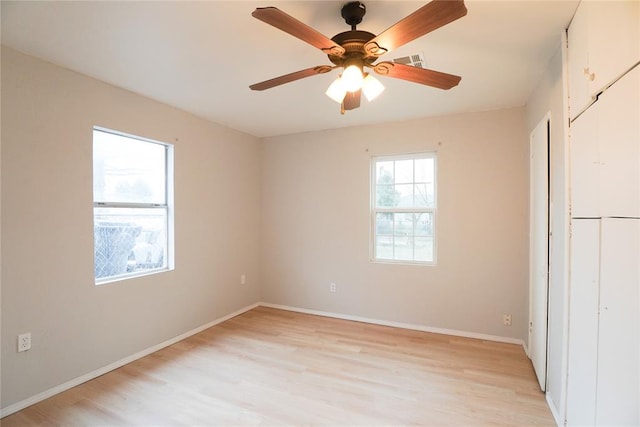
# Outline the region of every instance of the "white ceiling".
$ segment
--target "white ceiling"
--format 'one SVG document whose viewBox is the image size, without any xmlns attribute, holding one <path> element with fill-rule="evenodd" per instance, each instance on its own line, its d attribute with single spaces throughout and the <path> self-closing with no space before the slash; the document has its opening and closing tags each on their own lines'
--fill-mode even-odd
<svg viewBox="0 0 640 427">
<path fill-rule="evenodd" d="M 524 104 L 559 44 L 562 29 L 567 28 L 579 0 L 514 1 L 466 0 L 468 15 L 381 57 L 387 60 L 419 52 L 424 53 L 427 68 L 463 76 L 459 87 L 446 91 L 394 79 L 379 77 L 387 90 L 377 99 L 343 115 L 339 114 L 339 105 L 323 94 L 338 71 L 301 80 L 261 92 L 251 91 L 248 85 L 274 77 L 329 62 L 322 52 L 287 34 L 251 17 L 251 13 L 256 7 L 275 6 L 329 37 L 349 29 L 340 16 L 340 8 L 347 1 L 276 1 L 272 0 L 184 2 L 74 1 L 70 2 L 54 1 L 39 2 L 3 0 L 1 6 L 2 44 L 26 53 L 185 110 L 209 120 L 261 137 L 464 112 L 519 106 Z M 365 1 L 367 13 L 358 29 L 379 33 L 426 3 L 413 1 L 370 1 Z"/>
</svg>

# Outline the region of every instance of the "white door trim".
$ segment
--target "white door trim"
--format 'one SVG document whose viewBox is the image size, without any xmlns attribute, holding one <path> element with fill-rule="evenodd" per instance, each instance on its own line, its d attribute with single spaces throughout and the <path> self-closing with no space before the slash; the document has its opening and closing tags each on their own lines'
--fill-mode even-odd
<svg viewBox="0 0 640 427">
<path fill-rule="evenodd" d="M 542 391 L 546 391 L 548 358 L 548 312 L 550 268 L 550 231 L 551 227 L 550 184 L 550 113 L 547 113 L 530 134 L 530 193 L 529 222 L 530 226 L 529 241 L 529 317 L 528 340 L 528 355 L 531 359 Z"/>
</svg>

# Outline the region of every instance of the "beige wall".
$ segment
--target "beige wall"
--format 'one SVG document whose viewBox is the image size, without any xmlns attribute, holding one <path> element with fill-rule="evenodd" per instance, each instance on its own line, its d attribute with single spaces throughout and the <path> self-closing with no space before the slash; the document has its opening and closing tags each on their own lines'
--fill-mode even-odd
<svg viewBox="0 0 640 427">
<path fill-rule="evenodd" d="M 266 139 L 263 148 L 262 191 L 262 295 L 265 302 L 389 321 L 523 339 L 527 336 L 528 308 L 528 135 L 524 108 L 502 110 L 425 119 L 399 123 L 300 134 Z M 434 151 L 438 152 L 437 266 L 395 265 L 369 262 L 369 170 L 371 155 Z M 513 326 L 505 327 L 502 323 L 503 312 L 513 314 Z M 337 293 L 329 293 L 329 282 L 337 283 Z"/>
<path fill-rule="evenodd" d="M 568 243 L 567 228 L 568 221 L 566 157 L 565 155 L 566 139 L 565 135 L 567 119 L 563 93 L 563 59 L 561 50 L 559 45 L 555 54 L 549 62 L 545 73 L 529 98 L 527 105 L 527 128 L 530 133 L 546 114 L 550 112 L 550 124 L 551 212 L 551 230 L 553 237 L 551 241 L 550 256 L 551 267 L 549 289 L 548 338 L 548 368 L 547 388 L 550 398 L 560 414 L 564 413 L 563 403 L 564 360 L 566 360 L 566 339 L 564 321 L 566 313 L 566 288 L 568 272 L 566 259 Z"/>
<path fill-rule="evenodd" d="M 260 141 L 256 138 L 208 122 L 162 104 L 4 48 L 2 54 L 2 277 L 2 408 L 190 330 L 259 300 Z M 95 287 L 93 276 L 92 168 L 92 127 L 96 125 L 175 144 L 175 271 Z M 16 334 L 31 331 L 33 349 L 24 353 L 16 353 Z M 247 273 L 248 284 L 239 285 L 240 274 Z"/>
</svg>

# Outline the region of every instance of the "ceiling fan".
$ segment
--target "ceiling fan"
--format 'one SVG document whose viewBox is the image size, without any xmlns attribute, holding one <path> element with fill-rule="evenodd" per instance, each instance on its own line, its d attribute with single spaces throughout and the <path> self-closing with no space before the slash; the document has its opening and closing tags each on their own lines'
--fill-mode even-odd
<svg viewBox="0 0 640 427">
<path fill-rule="evenodd" d="M 433 0 L 376 36 L 372 33 L 355 29 L 366 13 L 366 6 L 358 1 L 346 3 L 341 10 L 341 14 L 347 24 L 351 26 L 351 30 L 337 34 L 331 39 L 275 7 L 256 8 L 252 16 L 289 34 L 321 50 L 326 54 L 333 65 L 320 65 L 291 73 L 251 85 L 250 89 L 260 91 L 304 78 L 328 72 L 336 68 L 344 68 L 343 72 L 331 85 L 325 94 L 341 104 L 341 113 L 359 107 L 362 92 L 370 101 L 384 90 L 383 85 L 371 74 L 364 71 L 365 67 L 371 69 L 377 74 L 409 81 L 442 89 L 449 89 L 459 84 L 462 77 L 437 71 L 386 61 L 374 63 L 380 56 L 409 42 L 466 15 L 467 11 L 463 0 Z"/>
</svg>

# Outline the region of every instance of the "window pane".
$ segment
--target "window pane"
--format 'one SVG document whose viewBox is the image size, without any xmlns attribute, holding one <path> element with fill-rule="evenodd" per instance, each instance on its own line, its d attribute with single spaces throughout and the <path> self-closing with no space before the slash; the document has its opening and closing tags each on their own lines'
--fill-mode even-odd
<svg viewBox="0 0 640 427">
<path fill-rule="evenodd" d="M 415 261 L 422 261 L 429 262 L 433 261 L 433 237 L 415 237 Z"/>
<path fill-rule="evenodd" d="M 433 215 L 430 213 L 423 213 L 419 214 L 415 214 L 415 236 L 433 236 L 433 219 L 432 221 Z"/>
<path fill-rule="evenodd" d="M 409 236 L 413 235 L 413 214 L 409 213 L 393 213 L 394 219 L 394 234 L 397 236 Z"/>
<path fill-rule="evenodd" d="M 415 182 L 432 182 L 435 177 L 435 158 L 426 158 L 424 159 L 417 159 L 415 162 Z"/>
<path fill-rule="evenodd" d="M 376 185 L 376 207 L 396 207 L 399 201 L 400 195 L 396 190 L 394 185 Z"/>
<path fill-rule="evenodd" d="M 396 236 L 394 240 L 394 259 L 399 260 L 405 260 L 409 261 L 413 260 L 413 237 L 409 236 L 404 237 Z"/>
<path fill-rule="evenodd" d="M 393 161 L 382 161 L 376 163 L 376 184 L 391 184 L 394 182 L 394 178 Z"/>
<path fill-rule="evenodd" d="M 393 235 L 393 213 L 376 213 L 376 235 Z"/>
<path fill-rule="evenodd" d="M 433 183 L 428 183 L 424 184 L 415 184 L 415 207 L 424 207 L 435 208 L 435 193 Z"/>
<path fill-rule="evenodd" d="M 399 185 L 395 185 L 395 191 L 398 195 L 397 198 L 397 202 L 395 206 L 400 207 L 414 207 L 413 192 L 413 184 L 401 184 Z"/>
<path fill-rule="evenodd" d="M 166 146 L 120 135 L 94 130 L 93 152 L 94 202 L 145 203 L 166 204 Z"/>
<path fill-rule="evenodd" d="M 95 279 L 104 279 L 130 273 L 167 268 L 167 212 L 165 208 L 94 208 L 95 269 Z"/>
<path fill-rule="evenodd" d="M 413 166 L 414 160 L 402 160 L 395 162 L 395 183 L 412 183 L 414 179 L 413 176 Z"/>
<path fill-rule="evenodd" d="M 435 185 L 433 181 L 426 183 L 426 195 L 427 206 L 435 208 L 436 204 L 435 195 Z"/>
<path fill-rule="evenodd" d="M 433 159 L 416 159 L 414 164 L 415 172 L 415 182 L 419 182 L 422 183 L 427 182 L 428 173 L 427 172 L 427 162 Z"/>
<path fill-rule="evenodd" d="M 415 207 L 431 207 L 428 193 L 427 184 L 414 184 L 415 200 Z"/>
<path fill-rule="evenodd" d="M 378 259 L 386 259 L 390 260 L 393 259 L 393 237 L 387 236 L 378 236 L 376 239 L 376 244 L 375 248 L 376 252 L 375 257 Z"/>
</svg>

